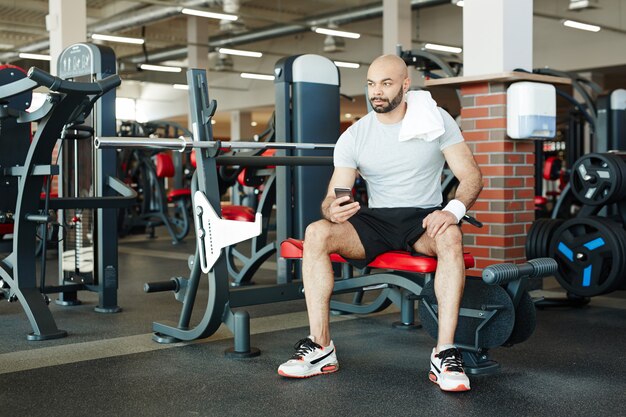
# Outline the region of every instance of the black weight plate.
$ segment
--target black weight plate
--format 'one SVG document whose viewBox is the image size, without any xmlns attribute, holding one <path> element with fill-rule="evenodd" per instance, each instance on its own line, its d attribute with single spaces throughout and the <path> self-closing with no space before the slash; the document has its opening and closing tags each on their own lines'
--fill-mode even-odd
<svg viewBox="0 0 626 417">
<path fill-rule="evenodd" d="M 623 230 L 621 225 L 609 219 L 593 216 L 566 220 L 555 232 L 551 242 L 549 256 L 555 259 L 559 266 L 555 276 L 564 289 L 576 295 L 590 297 L 610 292 L 616 289 L 621 285 L 623 272 L 625 264 L 624 247 L 620 241 Z"/>
<path fill-rule="evenodd" d="M 536 308 L 532 299 L 528 293 L 524 292 L 515 310 L 515 317 L 514 326 L 511 334 L 505 343 L 507 345 L 514 345 L 526 341 L 534 332 L 536 325 Z"/>
<path fill-rule="evenodd" d="M 11 65 L 0 65 L 0 85 L 6 85 L 27 77 L 26 71 L 24 69 Z M 24 111 L 31 106 L 32 100 L 32 91 L 27 91 L 6 99 L 8 107 L 17 110 Z"/>
<path fill-rule="evenodd" d="M 461 310 L 455 336 L 455 343 L 476 346 L 476 331 L 479 326 L 485 324 L 480 330 L 477 347 L 484 348 L 491 348 L 503 345 L 510 336 L 514 326 L 515 316 L 512 300 L 506 291 L 501 287 L 496 285 L 492 286 L 485 284 L 480 278 L 468 277 L 466 283 L 461 305 Z M 437 339 L 438 331 L 437 319 L 429 312 L 426 306 L 428 304 L 436 307 L 437 303 L 434 290 L 434 280 L 430 280 L 424 287 L 421 294 L 424 298 L 419 302 L 419 310 L 420 320 L 424 328 L 431 337 Z M 486 324 L 483 316 L 479 318 L 478 314 L 488 315 L 492 309 L 483 309 L 482 306 L 495 306 L 493 305 L 503 306 Z M 469 317 L 466 313 L 470 312 L 477 317 Z"/>
<path fill-rule="evenodd" d="M 622 170 L 621 165 L 623 162 L 620 157 L 610 154 L 591 153 L 583 156 L 576 161 L 572 167 L 571 184 L 571 190 L 574 195 L 581 203 L 591 205 L 602 205 L 616 201 L 623 197 L 622 191 L 621 180 Z"/>
<path fill-rule="evenodd" d="M 546 257 L 549 255 L 550 245 L 551 240 L 554 235 L 554 233 L 560 226 L 564 221 L 563 219 L 549 219 L 546 223 L 544 227 L 544 237 L 541 249 L 538 253 L 536 257 Z"/>
<path fill-rule="evenodd" d="M 541 218 L 534 221 L 528 233 L 526 242 L 525 246 L 526 256 L 527 259 L 534 259 L 538 257 L 538 250 L 539 244 L 538 240 L 539 238 L 539 234 L 543 227 L 543 224 L 550 219 Z"/>
</svg>

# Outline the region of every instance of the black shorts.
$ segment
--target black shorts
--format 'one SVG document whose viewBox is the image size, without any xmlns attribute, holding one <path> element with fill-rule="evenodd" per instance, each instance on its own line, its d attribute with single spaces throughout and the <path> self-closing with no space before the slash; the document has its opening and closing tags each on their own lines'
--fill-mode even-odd
<svg viewBox="0 0 626 417">
<path fill-rule="evenodd" d="M 422 226 L 423 219 L 434 210 L 441 210 L 441 206 L 428 208 L 371 208 L 363 207 L 353 216 L 348 220 L 355 229 L 365 250 L 365 260 L 347 259 L 356 268 L 363 268 L 372 261 L 380 254 L 392 250 L 398 250 L 413 251 L 412 245 L 421 237 L 425 230 Z"/>
</svg>

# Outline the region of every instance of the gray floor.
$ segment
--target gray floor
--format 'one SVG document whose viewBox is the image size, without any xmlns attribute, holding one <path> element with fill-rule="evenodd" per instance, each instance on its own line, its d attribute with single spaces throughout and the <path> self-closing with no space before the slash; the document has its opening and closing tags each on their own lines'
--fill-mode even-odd
<svg viewBox="0 0 626 417">
<path fill-rule="evenodd" d="M 20 304 L 0 301 L 0 416 L 163 416 L 196 415 L 204 416 L 383 415 L 473 415 L 488 416 L 595 415 L 626 416 L 623 404 L 626 392 L 626 293 L 618 292 L 593 299 L 590 306 L 580 309 L 563 308 L 538 311 L 537 330 L 528 342 L 509 348 L 493 349 L 493 357 L 503 365 L 500 374 L 473 378 L 471 393 L 445 394 L 427 380 L 429 353 L 434 341 L 423 331 L 397 331 L 390 326 L 398 317 L 395 307 L 373 316 L 334 316 L 333 333 L 342 370 L 335 374 L 303 380 L 288 380 L 276 375 L 276 367 L 292 354 L 292 344 L 308 333 L 303 300 L 251 307 L 252 344 L 262 349 L 261 357 L 246 360 L 225 358 L 222 352 L 233 344 L 229 331 L 223 328 L 208 339 L 186 344 L 161 345 L 151 341 L 151 321 L 176 320 L 181 306 L 170 293 L 143 294 L 142 283 L 187 274 L 186 254 L 194 248 L 192 239 L 173 247 L 165 236 L 150 241 L 136 235 L 120 242 L 120 303 L 123 313 L 104 315 L 92 312 L 97 300 L 92 293 L 80 294 L 85 304 L 73 308 L 51 306 L 58 326 L 68 331 L 68 338 L 42 342 L 27 342 L 25 336 L 31 331 Z M 258 273 L 258 282 L 272 281 L 274 274 L 272 263 Z M 547 281 L 546 288 L 560 293 L 554 281 Z M 201 306 L 207 290 L 202 287 L 197 306 Z"/>
</svg>

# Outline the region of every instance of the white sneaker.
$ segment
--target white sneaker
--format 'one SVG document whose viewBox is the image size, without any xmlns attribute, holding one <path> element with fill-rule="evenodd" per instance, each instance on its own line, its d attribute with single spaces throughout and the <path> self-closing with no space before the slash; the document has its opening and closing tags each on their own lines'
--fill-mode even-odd
<svg viewBox="0 0 626 417">
<path fill-rule="evenodd" d="M 431 369 L 429 375 L 430 380 L 438 385 L 444 391 L 466 391 L 470 390 L 470 384 L 469 379 L 465 373 L 463 367 L 463 362 L 461 352 L 453 346 L 436 354 L 434 348 L 431 357 Z"/>
<path fill-rule="evenodd" d="M 278 367 L 279 375 L 292 378 L 307 378 L 312 376 L 336 372 L 339 368 L 334 345 L 331 341 L 329 346 L 323 347 L 316 343 L 314 336 L 310 336 L 297 342 L 294 347 L 296 351 L 292 358 Z"/>
</svg>

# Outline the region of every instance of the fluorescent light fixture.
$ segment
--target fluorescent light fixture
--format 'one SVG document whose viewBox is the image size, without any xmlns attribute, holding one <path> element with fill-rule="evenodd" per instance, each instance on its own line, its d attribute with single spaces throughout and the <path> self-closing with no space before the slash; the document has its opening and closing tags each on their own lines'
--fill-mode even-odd
<svg viewBox="0 0 626 417">
<path fill-rule="evenodd" d="M 570 2 L 568 8 L 570 10 L 580 10 L 588 8 L 595 8 L 599 6 L 597 0 L 570 0 Z"/>
<path fill-rule="evenodd" d="M 50 61 L 51 57 L 48 55 L 29 53 L 19 53 L 18 56 L 23 59 L 30 59 L 37 60 Z"/>
<path fill-rule="evenodd" d="M 145 40 L 140 38 L 126 37 L 117 36 L 101 34 L 97 34 L 93 33 L 95 34 L 91 34 L 91 38 L 96 40 L 100 40 L 114 42 L 141 45 L 145 43 Z"/>
<path fill-rule="evenodd" d="M 273 81 L 276 78 L 272 75 L 261 74 L 253 73 L 247 73 L 245 72 L 240 74 L 241 78 L 243 78 L 261 80 Z"/>
<path fill-rule="evenodd" d="M 159 65 L 145 64 L 141 64 L 140 67 L 143 70 L 167 72 L 177 73 L 182 71 L 182 68 L 178 67 L 165 66 Z"/>
<path fill-rule="evenodd" d="M 258 58 L 262 57 L 263 54 L 260 52 L 241 50 L 232 49 L 226 48 L 218 48 L 217 52 L 223 54 L 234 55 L 248 57 L 253 57 Z"/>
<path fill-rule="evenodd" d="M 349 38 L 356 39 L 360 38 L 361 35 L 359 33 L 343 31 L 332 29 L 316 27 L 314 28 L 313 29 L 315 33 L 322 34 L 332 36 L 344 37 Z"/>
<path fill-rule="evenodd" d="M 349 62 L 337 61 L 333 61 L 337 67 L 353 68 L 356 69 L 360 67 L 360 64 L 358 63 Z"/>
<path fill-rule="evenodd" d="M 204 11 L 196 10 L 194 9 L 184 8 L 180 11 L 184 14 L 202 17 L 223 20 L 236 21 L 238 18 L 238 16 L 230 14 L 219 13 Z"/>
<path fill-rule="evenodd" d="M 189 86 L 185 84 L 173 84 L 173 86 L 171 86 L 175 89 L 182 90 L 189 90 Z"/>
<path fill-rule="evenodd" d="M 575 21 L 569 20 L 565 20 L 564 22 L 563 20 L 563 25 L 569 27 L 593 32 L 597 32 L 601 30 L 601 27 L 596 25 L 587 24 Z"/>
<path fill-rule="evenodd" d="M 427 49 L 445 52 L 456 53 L 460 53 L 462 52 L 462 48 L 443 45 L 430 43 L 426 43 L 424 46 L 425 49 Z"/>
</svg>

